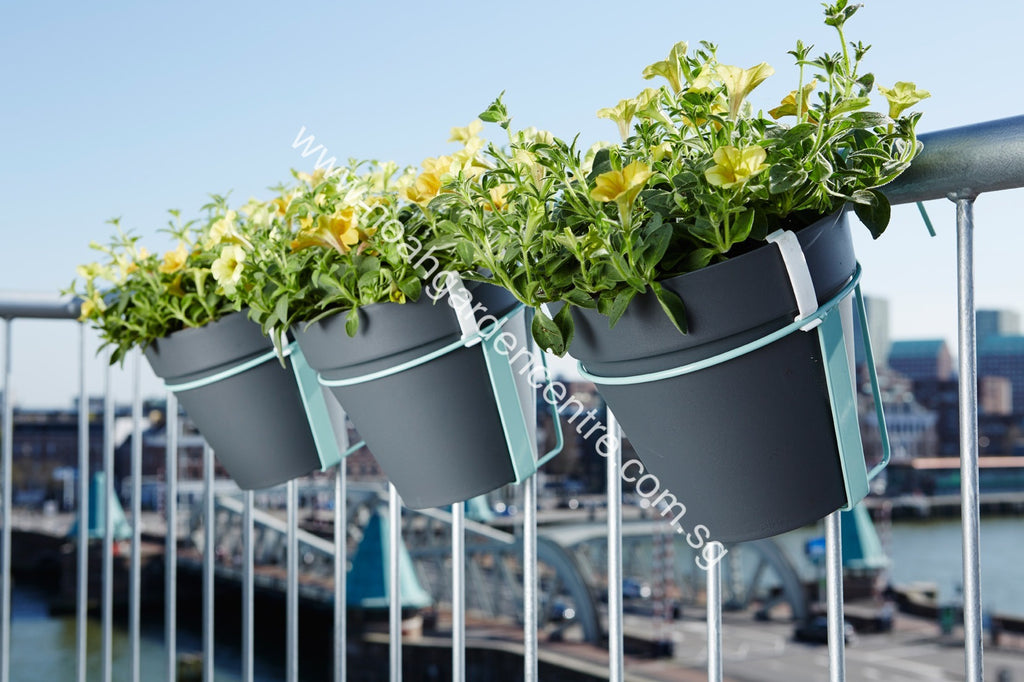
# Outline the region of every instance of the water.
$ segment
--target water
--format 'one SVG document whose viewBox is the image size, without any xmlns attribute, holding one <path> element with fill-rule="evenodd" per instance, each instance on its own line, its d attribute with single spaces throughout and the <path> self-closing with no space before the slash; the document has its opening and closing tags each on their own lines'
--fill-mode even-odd
<svg viewBox="0 0 1024 682">
<path fill-rule="evenodd" d="M 76 673 L 76 626 L 74 616 L 51 616 L 48 609 L 48 595 L 37 588 L 15 584 L 12 594 L 11 660 L 11 682 L 31 682 L 35 681 L 62 682 L 74 680 Z M 141 678 L 144 682 L 161 682 L 165 681 L 166 655 L 162 642 L 162 624 L 143 624 L 140 642 Z M 112 643 L 112 677 L 115 682 L 130 681 L 131 644 L 125 628 L 114 626 Z M 87 628 L 87 658 L 88 680 L 102 679 L 102 627 L 99 620 L 90 617 Z M 215 681 L 222 682 L 241 680 L 241 661 L 238 650 L 219 645 L 216 649 Z M 202 644 L 197 634 L 178 629 L 178 652 L 199 651 Z M 255 679 L 266 681 L 283 679 L 282 671 L 257 660 Z"/>
<path fill-rule="evenodd" d="M 887 550 L 891 558 L 890 580 L 895 586 L 915 582 L 929 582 L 938 585 L 940 603 L 959 602 L 962 583 L 961 521 L 956 518 L 918 521 L 898 521 L 893 524 Z M 985 518 L 981 520 L 981 594 L 983 610 L 1024 616 L 1024 517 L 1011 518 Z M 813 535 L 824 535 L 820 524 L 817 531 L 805 529 L 783 536 L 780 540 L 805 577 L 813 576 L 813 570 L 803 559 L 803 542 Z"/>
</svg>

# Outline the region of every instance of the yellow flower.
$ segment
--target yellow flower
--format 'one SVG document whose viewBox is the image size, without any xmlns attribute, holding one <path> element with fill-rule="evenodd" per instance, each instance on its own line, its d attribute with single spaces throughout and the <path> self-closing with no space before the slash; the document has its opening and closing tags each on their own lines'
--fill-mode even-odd
<svg viewBox="0 0 1024 682">
<path fill-rule="evenodd" d="M 490 198 L 490 202 L 484 202 L 483 207 L 485 211 L 501 211 L 508 207 L 507 194 L 512 185 L 504 184 L 500 184 L 489 189 L 488 193 Z"/>
<path fill-rule="evenodd" d="M 441 186 L 440 174 L 432 172 L 425 172 L 416 177 L 416 178 L 410 186 L 402 188 L 402 194 L 409 201 L 424 207 L 434 198 L 439 194 Z"/>
<path fill-rule="evenodd" d="M 184 267 L 188 256 L 188 251 L 184 242 L 179 242 L 176 250 L 165 252 L 163 262 L 158 269 L 162 274 L 170 274 L 176 272 Z"/>
<path fill-rule="evenodd" d="M 83 321 L 92 317 L 98 317 L 99 313 L 103 312 L 106 308 L 104 301 L 97 295 L 95 294 L 85 299 L 81 302 L 80 309 L 80 314 L 77 321 Z"/>
<path fill-rule="evenodd" d="M 630 206 L 647 181 L 653 174 L 649 167 L 639 161 L 634 161 L 620 171 L 614 170 L 603 173 L 596 178 L 595 186 L 590 195 L 594 200 L 604 202 L 621 202 Z"/>
<path fill-rule="evenodd" d="M 723 146 L 715 151 L 713 158 L 717 165 L 705 170 L 705 177 L 710 184 L 726 189 L 746 183 L 750 178 L 768 168 L 767 164 L 763 163 L 766 158 L 766 151 L 761 147 L 756 145 L 741 149 L 731 146 Z"/>
<path fill-rule="evenodd" d="M 483 123 L 478 119 L 474 119 L 467 127 L 452 127 L 450 131 L 450 137 L 448 141 L 453 142 L 461 142 L 468 145 L 471 140 L 478 137 L 483 128 Z"/>
<path fill-rule="evenodd" d="M 220 256 L 211 264 L 211 273 L 227 295 L 231 295 L 234 293 L 244 268 L 243 264 L 247 254 L 239 245 L 228 245 L 222 249 Z"/>
<path fill-rule="evenodd" d="M 300 219 L 302 229 L 290 245 L 295 251 L 314 246 L 332 248 L 342 254 L 347 253 L 360 239 L 354 207 L 346 206 L 330 216 L 320 216 L 314 219 L 308 217 Z"/>
<path fill-rule="evenodd" d="M 682 68 L 682 61 L 688 49 L 687 42 L 677 42 L 670 50 L 668 57 L 664 60 L 655 63 L 648 66 L 643 70 L 642 74 L 645 79 L 649 80 L 659 76 L 666 78 L 676 94 L 681 91 L 684 74 Z"/>
<path fill-rule="evenodd" d="M 779 106 L 768 111 L 773 118 L 778 119 L 784 116 L 797 116 L 796 93 L 796 89 L 784 97 Z M 815 88 L 817 83 L 816 79 L 812 79 L 809 83 L 805 84 L 801 89 L 802 93 L 801 98 L 800 115 L 806 114 L 809 109 L 810 92 Z"/>
<path fill-rule="evenodd" d="M 597 115 L 600 118 L 606 118 L 616 122 L 621 136 L 624 141 L 628 138 L 630 130 L 630 124 L 637 111 L 637 101 L 634 99 L 623 99 L 614 107 L 608 107 L 598 110 Z"/>
<path fill-rule="evenodd" d="M 311 175 L 303 172 L 297 172 L 296 177 L 301 181 L 307 184 L 311 187 L 315 187 L 321 183 L 325 177 L 328 171 L 323 168 L 316 168 Z"/>
<path fill-rule="evenodd" d="M 237 217 L 236 211 L 228 210 L 225 215 L 214 222 L 210 229 L 209 236 L 203 247 L 208 249 L 219 244 L 224 241 L 230 241 L 236 234 L 234 222 Z"/>
<path fill-rule="evenodd" d="M 650 154 L 653 162 L 657 162 L 672 154 L 673 146 L 671 142 L 663 142 L 650 149 Z"/>
<path fill-rule="evenodd" d="M 674 130 L 674 126 L 671 120 L 661 111 L 660 107 L 661 91 L 653 88 L 647 88 L 634 98 L 636 105 L 636 113 L 638 117 L 658 120 L 671 130 Z"/>
<path fill-rule="evenodd" d="M 406 301 L 406 297 L 404 293 L 396 285 L 392 285 L 390 289 L 389 296 L 390 301 L 395 303 L 404 304 Z"/>
<path fill-rule="evenodd" d="M 896 82 L 892 89 L 879 86 L 879 92 L 889 101 L 889 114 L 890 118 L 897 118 L 904 110 L 925 99 L 930 97 L 930 93 L 925 90 L 917 89 L 916 85 L 912 82 Z"/>
<path fill-rule="evenodd" d="M 706 62 L 701 68 L 700 74 L 692 78 L 689 83 L 688 92 L 698 92 L 700 93 L 707 92 L 711 89 L 711 85 L 716 74 L 716 70 L 714 66 L 711 62 Z"/>
<path fill-rule="evenodd" d="M 748 69 L 744 69 L 735 66 L 721 65 L 717 66 L 717 75 L 726 87 L 729 101 L 729 118 L 735 121 L 744 100 L 753 89 L 774 73 L 774 68 L 763 62 Z"/>
<path fill-rule="evenodd" d="M 552 133 L 546 130 L 540 130 L 533 126 L 529 127 L 517 132 L 517 136 L 520 144 L 553 144 L 554 138 Z"/>
<path fill-rule="evenodd" d="M 145 247 L 140 247 L 138 251 L 136 252 L 134 260 L 123 266 L 123 275 L 125 276 L 130 275 L 139 269 L 138 263 L 147 259 L 150 255 L 148 251 Z"/>
</svg>

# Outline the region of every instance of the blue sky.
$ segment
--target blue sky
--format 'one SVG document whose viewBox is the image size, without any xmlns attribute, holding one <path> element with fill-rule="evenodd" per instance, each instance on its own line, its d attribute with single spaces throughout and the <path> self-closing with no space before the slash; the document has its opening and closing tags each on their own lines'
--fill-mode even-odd
<svg viewBox="0 0 1024 682">
<path fill-rule="evenodd" d="M 258 2 L 149 4 L 21 3 L 5 7 L 0 25 L 0 126 L 5 133 L 0 179 L 6 199 L 0 222 L 8 246 L 0 251 L 0 290 L 55 292 L 71 280 L 75 264 L 92 259 L 87 242 L 109 236 L 108 218 L 119 215 L 155 251 L 168 246 L 156 232 L 172 207 L 194 216 L 208 193 L 230 191 L 239 203 L 288 177 L 289 168 L 312 169 L 291 145 L 302 126 L 339 157 L 378 158 L 413 164 L 447 150 L 448 128 L 467 124 L 503 89 L 517 126 L 535 125 L 566 137 L 579 132 L 584 143 L 616 138 L 614 124 L 595 118 L 595 111 L 645 87 L 639 72 L 680 40 L 717 42 L 721 61 L 746 66 L 767 60 L 778 72 L 755 92 L 754 103 L 770 107 L 795 85 L 788 51 L 797 38 L 834 51 L 837 43 L 822 22 L 818 1 L 702 3 L 679 1 L 635 4 L 599 2 L 577 3 L 306 3 L 294 6 Z M 948 0 L 923 3 L 872 1 L 849 23 L 848 38 L 874 44 L 866 63 L 882 84 L 911 79 L 930 91 L 920 132 L 1024 114 L 1024 98 L 1016 74 L 1024 5 L 1016 2 L 975 2 L 968 8 Z M 952 203 L 940 201 L 928 205 L 940 236 L 929 239 L 914 207 L 897 208 L 888 234 L 876 243 L 857 229 L 866 292 L 890 298 L 894 338 L 940 336 L 955 342 L 955 246 Z M 980 197 L 977 207 L 978 305 L 1023 310 L 1021 191 Z M 75 385 L 75 324 L 15 322 L 15 395 L 25 405 L 65 404 Z M 97 362 L 89 376 L 92 389 L 101 388 Z M 146 372 L 147 392 L 159 386 Z"/>
</svg>

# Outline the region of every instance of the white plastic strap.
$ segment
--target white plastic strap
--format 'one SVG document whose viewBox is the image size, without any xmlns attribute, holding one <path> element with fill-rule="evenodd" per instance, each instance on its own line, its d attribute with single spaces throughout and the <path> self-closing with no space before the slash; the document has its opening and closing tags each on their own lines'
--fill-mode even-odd
<svg viewBox="0 0 1024 682">
<path fill-rule="evenodd" d="M 777 230 L 767 236 L 767 242 L 778 245 L 798 306 L 798 314 L 794 321 L 802 320 L 814 314 L 818 307 L 816 294 L 804 254 L 795 233 L 791 231 Z M 821 319 L 816 319 L 800 329 L 807 332 L 821 323 Z"/>
<path fill-rule="evenodd" d="M 478 343 L 480 330 L 471 305 L 455 305 L 454 309 L 461 329 L 463 341 L 475 338 Z M 468 301 L 472 298 L 459 274 L 450 270 L 447 275 L 446 284 L 451 300 L 455 302 Z"/>
</svg>

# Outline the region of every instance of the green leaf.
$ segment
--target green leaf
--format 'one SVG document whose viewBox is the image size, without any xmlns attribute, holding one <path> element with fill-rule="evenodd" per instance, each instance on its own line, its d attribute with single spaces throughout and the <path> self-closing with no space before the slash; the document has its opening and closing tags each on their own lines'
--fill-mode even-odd
<svg viewBox="0 0 1024 682">
<path fill-rule="evenodd" d="M 610 327 L 613 327 L 625 312 L 629 304 L 636 294 L 635 290 L 631 289 L 623 289 L 614 299 L 607 313 L 606 313 L 609 318 Z"/>
<path fill-rule="evenodd" d="M 346 332 L 349 337 L 354 337 L 358 330 L 359 323 L 358 308 L 354 307 L 347 311 L 345 325 Z"/>
<path fill-rule="evenodd" d="M 647 272 L 652 273 L 664 256 L 670 244 L 672 233 L 672 228 L 671 224 L 662 224 L 649 235 L 644 241 L 641 254 L 641 258 Z"/>
<path fill-rule="evenodd" d="M 719 249 L 721 246 L 717 226 L 705 217 L 702 216 L 697 218 L 693 224 L 685 226 L 686 231 L 692 236 L 698 240 L 711 245 Z"/>
<path fill-rule="evenodd" d="M 571 305 L 565 305 L 558 311 L 554 317 L 554 323 L 558 326 L 561 336 L 564 341 L 564 346 L 566 350 L 571 343 L 574 335 L 574 323 L 571 314 Z"/>
<path fill-rule="evenodd" d="M 670 192 L 659 190 L 644 190 L 640 195 L 646 208 L 662 218 L 669 216 L 676 207 L 674 195 Z"/>
<path fill-rule="evenodd" d="M 658 301 L 666 315 L 673 324 L 681 333 L 686 334 L 688 330 L 685 307 L 680 297 L 674 292 L 665 288 L 658 282 L 655 282 L 650 285 Z"/>
<path fill-rule="evenodd" d="M 537 307 L 531 326 L 532 335 L 539 346 L 559 356 L 563 356 L 567 349 L 567 344 L 558 325 L 541 309 Z M 563 310 L 567 309 L 569 305 L 564 305 Z"/>
<path fill-rule="evenodd" d="M 866 97 L 856 97 L 840 101 L 838 105 L 829 113 L 834 117 L 844 114 L 857 111 L 870 105 L 870 98 Z"/>
<path fill-rule="evenodd" d="M 597 305 L 592 295 L 579 289 L 574 289 L 569 290 L 563 294 L 562 298 L 574 305 L 584 308 L 595 308 Z"/>
<path fill-rule="evenodd" d="M 589 183 L 593 183 L 598 176 L 613 169 L 612 168 L 610 150 L 606 148 L 601 148 L 595 154 L 591 172 L 587 179 Z"/>
<path fill-rule="evenodd" d="M 732 245 L 744 241 L 749 237 L 754 223 L 755 211 L 750 208 L 738 216 L 729 226 L 726 245 L 727 249 L 732 247 Z"/>
<path fill-rule="evenodd" d="M 287 324 L 288 318 L 289 298 L 286 296 L 282 296 L 275 304 L 273 316 L 279 320 L 283 324 Z"/>
<path fill-rule="evenodd" d="M 860 190 L 853 195 L 855 213 L 861 221 L 869 230 L 875 240 L 882 235 L 887 227 L 890 220 L 891 209 L 889 201 L 885 195 L 876 189 Z"/>
<path fill-rule="evenodd" d="M 802 168 L 798 168 L 786 163 L 781 163 L 772 167 L 769 172 L 769 192 L 772 194 L 780 194 L 794 189 L 802 185 L 807 180 L 807 173 Z"/>
<path fill-rule="evenodd" d="M 412 275 L 397 283 L 398 287 L 407 298 L 412 301 L 415 301 L 419 299 L 421 293 L 422 285 L 421 281 L 416 275 Z"/>
</svg>

